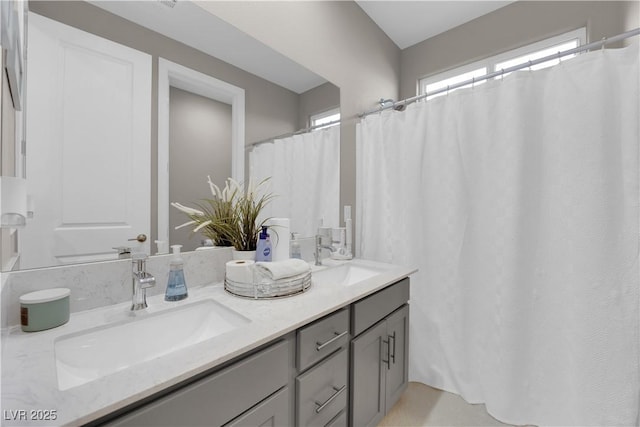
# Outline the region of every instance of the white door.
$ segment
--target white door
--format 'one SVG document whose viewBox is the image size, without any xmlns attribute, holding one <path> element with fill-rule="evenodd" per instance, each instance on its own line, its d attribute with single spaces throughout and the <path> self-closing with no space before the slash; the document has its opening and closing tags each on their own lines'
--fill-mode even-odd
<svg viewBox="0 0 640 427">
<path fill-rule="evenodd" d="M 27 181 L 34 203 L 34 217 L 23 230 L 21 268 L 118 258 L 113 247 L 127 245 L 149 253 L 149 241 L 141 245 L 128 239 L 150 232 L 150 161 L 151 59 L 149 55 L 34 14 L 29 13 L 27 79 Z"/>
</svg>

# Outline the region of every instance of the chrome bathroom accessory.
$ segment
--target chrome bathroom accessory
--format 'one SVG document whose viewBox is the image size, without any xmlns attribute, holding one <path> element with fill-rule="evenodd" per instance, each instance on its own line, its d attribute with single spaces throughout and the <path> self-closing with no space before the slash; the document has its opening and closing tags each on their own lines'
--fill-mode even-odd
<svg viewBox="0 0 640 427">
<path fill-rule="evenodd" d="M 330 258 L 337 260 L 349 260 L 353 259 L 352 229 L 351 206 L 347 205 L 344 208 L 344 219 L 345 227 L 330 228 L 319 226 L 316 238 L 315 252 L 314 253 L 316 266 L 322 265 L 322 250 L 326 249 L 330 251 Z"/>
<path fill-rule="evenodd" d="M 322 265 L 322 250 L 324 249 L 329 250 L 332 254 L 335 249 L 332 243 L 332 229 L 328 227 L 319 227 L 317 233 L 316 237 L 314 257 L 315 259 L 315 265 L 318 266 Z"/>
<path fill-rule="evenodd" d="M 347 243 L 347 231 L 345 227 L 340 227 L 331 229 L 332 238 L 331 247 L 332 245 L 331 258 L 337 260 L 349 260 L 353 258 L 350 247 Z"/>
<path fill-rule="evenodd" d="M 146 254 L 140 253 L 132 255 L 132 286 L 133 290 L 131 311 L 135 311 L 144 309 L 148 307 L 146 300 L 146 289 L 155 286 L 156 281 L 155 277 L 145 271 L 145 265 L 147 257 Z"/>
</svg>

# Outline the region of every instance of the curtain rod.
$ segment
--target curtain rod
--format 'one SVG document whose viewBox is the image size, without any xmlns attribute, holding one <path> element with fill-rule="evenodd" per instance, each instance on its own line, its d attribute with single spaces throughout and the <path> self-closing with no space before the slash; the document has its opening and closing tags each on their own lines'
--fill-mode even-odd
<svg viewBox="0 0 640 427">
<path fill-rule="evenodd" d="M 601 48 L 608 44 L 616 42 L 634 36 L 640 35 L 640 28 L 635 29 L 625 32 L 618 35 L 580 46 L 535 60 L 490 73 L 480 77 L 474 78 L 452 85 L 423 94 L 401 100 L 389 105 L 365 112 L 358 115 L 359 119 L 360 118 L 386 110 L 399 107 L 403 107 L 419 100 L 438 94 L 456 89 L 470 84 L 472 85 L 478 82 L 500 76 L 515 71 L 533 66 L 544 62 L 587 50 Z"/>
<path fill-rule="evenodd" d="M 246 151 L 258 145 L 274 141 L 274 140 L 306 133 L 319 128 L 328 127 L 338 124 L 342 121 L 338 119 L 329 122 L 312 126 L 298 130 L 298 131 L 286 133 L 266 139 L 257 142 L 252 144 L 245 147 Z"/>
</svg>

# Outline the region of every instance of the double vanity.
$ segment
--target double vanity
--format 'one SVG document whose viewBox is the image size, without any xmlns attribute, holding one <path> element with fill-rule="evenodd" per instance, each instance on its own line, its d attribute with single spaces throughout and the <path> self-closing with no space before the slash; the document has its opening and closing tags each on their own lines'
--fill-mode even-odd
<svg viewBox="0 0 640 427">
<path fill-rule="evenodd" d="M 117 426 L 200 425 L 228 425 L 232 426 L 285 425 L 359 426 L 376 425 L 407 386 L 409 276 L 414 269 L 360 260 L 314 270 L 311 287 L 305 292 L 288 298 L 265 300 L 239 298 L 226 292 L 221 281 L 189 288 L 189 298 L 179 302 L 164 302 L 162 294 L 148 297 L 148 309 L 132 314 L 129 301 L 72 313 L 70 321 L 61 327 L 37 333 L 23 333 L 17 326 L 5 330 L 2 339 L 2 425 L 104 425 Z"/>
</svg>

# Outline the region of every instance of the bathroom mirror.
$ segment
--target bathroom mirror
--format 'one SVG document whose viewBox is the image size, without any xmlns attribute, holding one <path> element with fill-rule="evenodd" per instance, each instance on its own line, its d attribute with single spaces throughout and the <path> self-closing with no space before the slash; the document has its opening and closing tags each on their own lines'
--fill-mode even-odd
<svg viewBox="0 0 640 427">
<path fill-rule="evenodd" d="M 158 187 L 163 168 L 158 165 L 158 75 L 161 58 L 240 88 L 244 93 L 244 142 L 248 145 L 285 135 L 309 126 L 311 116 L 339 108 L 339 88 L 243 33 L 231 33 L 215 28 L 229 26 L 189 1 L 171 2 L 83 2 L 31 1 L 29 5 L 31 19 L 35 14 L 146 54 L 149 62 L 151 108 L 143 123 L 148 123 L 150 146 L 142 177 L 104 168 L 99 159 L 110 155 L 108 151 L 95 153 L 91 162 L 80 160 L 64 162 L 68 180 L 91 187 L 93 179 L 118 180 L 124 188 L 139 179 L 148 182 L 148 211 L 144 211 L 148 222 L 147 233 L 132 230 L 125 236 L 135 239 L 138 234 L 147 234 L 144 248 L 154 255 L 157 250 L 154 242 L 159 236 L 159 195 L 163 190 Z M 171 155 L 178 172 L 169 168 L 169 200 L 188 204 L 210 195 L 206 174 L 211 174 L 218 185 L 224 185 L 224 178 L 231 175 L 230 125 L 233 113 L 231 103 L 214 99 L 183 86 L 171 84 L 169 101 L 179 103 L 172 109 L 192 121 L 173 126 L 169 133 L 178 132 L 181 127 L 188 130 L 183 136 L 170 135 Z M 62 191 L 46 187 L 47 197 L 33 197 L 34 216 L 18 234 L 20 259 L 17 270 L 118 258 L 114 247 L 139 245 L 137 241 L 129 242 L 122 238 L 111 240 L 107 237 L 100 250 L 90 249 L 87 256 L 71 255 L 67 247 L 80 241 L 92 240 L 87 232 L 90 227 L 99 227 L 103 224 L 95 219 L 87 220 L 80 216 L 83 210 L 107 216 L 110 210 L 115 210 L 123 200 L 117 192 L 114 201 L 106 195 L 99 203 L 83 203 L 70 190 Z M 52 206 L 70 206 L 69 200 L 76 204 L 67 220 L 77 233 L 75 237 L 44 245 L 41 229 L 32 226 Z M 27 181 L 36 179 L 29 173 L 36 164 L 39 168 L 50 164 L 60 169 L 60 152 L 41 151 L 29 144 L 30 114 L 27 107 Z M 241 57 L 234 66 L 224 58 L 228 53 L 245 51 L 251 45 L 249 55 L 259 60 L 243 65 Z M 189 238 L 189 230 L 184 230 L 183 237 L 171 237 L 171 243 L 185 244 L 185 251 L 200 245 L 198 238 Z M 204 104 L 218 116 L 196 120 L 202 110 L 194 111 L 198 104 Z M 169 221 L 172 229 L 176 221 L 184 222 L 185 218 L 167 205 L 165 214 L 178 217 Z M 199 138 L 218 140 L 206 150 L 196 143 Z M 249 150 L 244 150 L 245 170 L 240 176 L 248 176 Z M 199 127 L 198 123 L 207 125 L 206 133 L 199 135 L 190 133 Z M 27 59 L 27 83 L 30 74 L 37 65 Z M 48 117 L 52 120 L 58 117 L 58 109 L 52 109 Z M 60 223 L 50 222 L 48 230 L 60 229 Z M 99 81 L 101 76 L 84 74 L 88 80 Z M 220 49 L 218 57 L 206 51 L 213 47 Z M 205 159 L 204 166 L 196 166 L 195 159 Z M 27 86 L 26 92 L 38 90 L 38 85 Z M 74 152 L 82 150 L 82 143 L 72 146 Z M 208 157 L 212 157 L 210 170 L 206 170 Z M 62 257 L 51 253 L 52 249 L 63 253 Z M 177 160 L 174 151 L 181 154 L 182 159 Z M 90 104 L 104 105 L 93 99 Z M 218 31 L 214 38 L 208 31 Z M 103 132 L 110 131 L 108 122 Z M 306 177 L 291 177 L 302 181 Z"/>
</svg>

